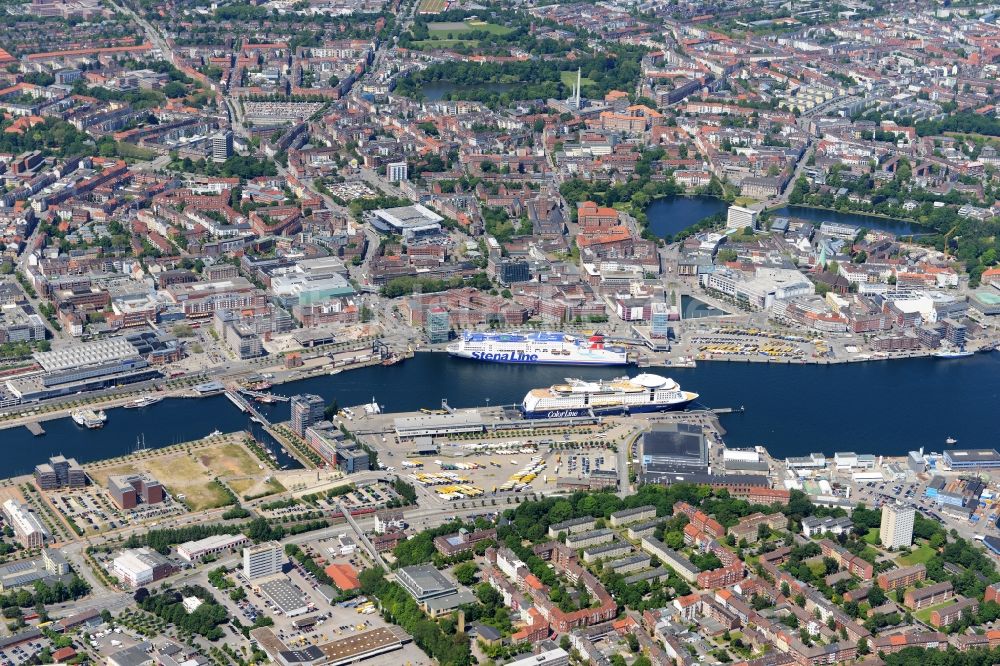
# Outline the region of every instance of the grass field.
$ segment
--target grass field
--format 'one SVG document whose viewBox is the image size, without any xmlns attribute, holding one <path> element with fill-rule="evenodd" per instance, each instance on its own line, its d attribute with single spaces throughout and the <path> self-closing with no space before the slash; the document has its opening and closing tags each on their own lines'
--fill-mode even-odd
<svg viewBox="0 0 1000 666">
<path fill-rule="evenodd" d="M 146 471 L 159 480 L 174 497 L 184 495 L 184 500 L 193 512 L 223 506 L 229 503 L 230 499 L 226 489 L 213 479 L 232 476 L 247 477 L 248 488 L 253 489 L 260 485 L 260 493 L 271 488 L 263 483 L 262 478 L 265 473 L 260 470 L 259 461 L 239 443 L 223 440 L 195 450 L 191 453 L 178 449 L 109 467 L 89 468 L 88 472 L 98 485 L 106 486 L 108 476 Z M 275 493 L 285 489 L 279 483 L 274 482 Z"/>
<path fill-rule="evenodd" d="M 146 465 L 150 472 L 166 486 L 175 496 L 184 495 L 184 502 L 194 511 L 224 506 L 229 502 L 229 498 L 223 487 L 213 479 L 214 475 L 206 468 L 186 454 L 178 455 L 147 461 Z"/>
<path fill-rule="evenodd" d="M 929 625 L 931 613 L 936 610 L 942 609 L 957 602 L 953 599 L 942 603 L 926 608 L 917 611 L 913 614 L 915 618 Z"/>
<path fill-rule="evenodd" d="M 876 545 L 879 543 L 879 538 L 880 532 L 879 528 L 870 528 L 868 532 L 864 537 L 864 541 L 869 544 Z"/>
<path fill-rule="evenodd" d="M 512 29 L 504 26 L 481 21 L 467 21 L 463 22 L 435 22 L 428 23 L 428 32 L 431 38 L 436 40 L 439 39 L 443 40 L 448 39 L 449 34 L 454 37 L 459 36 L 463 33 L 474 30 L 485 31 L 492 34 L 499 35 L 504 35 L 512 32 Z"/>
<path fill-rule="evenodd" d="M 226 482 L 234 492 L 243 497 L 254 497 L 268 495 L 286 491 L 286 489 L 280 482 L 273 478 L 266 480 L 251 477 L 231 480 Z"/>
<path fill-rule="evenodd" d="M 212 447 L 199 453 L 198 457 L 200 463 L 220 477 L 249 475 L 260 473 L 260 462 L 243 447 L 235 443 L 228 443 L 217 447 Z"/>
<path fill-rule="evenodd" d="M 446 0 L 421 0 L 418 10 L 419 13 L 438 13 L 444 10 L 447 4 Z"/>
<path fill-rule="evenodd" d="M 561 71 L 560 76 L 561 82 L 566 86 L 571 88 L 576 85 L 577 73 L 575 69 L 571 71 Z M 589 85 L 594 85 L 595 82 L 591 79 L 587 77 L 581 77 L 581 86 L 585 87 Z"/>
<path fill-rule="evenodd" d="M 465 22 L 429 22 L 427 25 L 429 33 L 434 34 L 444 32 L 459 32 L 466 31 L 470 29 Z"/>
<path fill-rule="evenodd" d="M 424 49 L 425 48 L 436 49 L 447 48 L 462 45 L 473 47 L 478 46 L 480 40 L 448 39 L 436 39 L 420 40 L 412 42 L 414 48 Z"/>
<path fill-rule="evenodd" d="M 909 566 L 921 563 L 925 563 L 931 559 L 935 554 L 935 550 L 925 543 L 913 550 L 908 554 L 900 557 L 898 561 L 902 564 Z"/>
</svg>

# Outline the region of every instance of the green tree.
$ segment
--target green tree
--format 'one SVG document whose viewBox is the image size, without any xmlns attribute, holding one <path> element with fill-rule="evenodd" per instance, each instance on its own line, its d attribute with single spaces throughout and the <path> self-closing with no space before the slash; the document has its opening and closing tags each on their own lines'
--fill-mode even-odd
<svg viewBox="0 0 1000 666">
<path fill-rule="evenodd" d="M 474 583 L 476 574 L 479 571 L 477 566 L 474 562 L 470 561 L 461 563 L 454 568 L 453 573 L 457 581 L 463 585 L 470 585 Z"/>
</svg>

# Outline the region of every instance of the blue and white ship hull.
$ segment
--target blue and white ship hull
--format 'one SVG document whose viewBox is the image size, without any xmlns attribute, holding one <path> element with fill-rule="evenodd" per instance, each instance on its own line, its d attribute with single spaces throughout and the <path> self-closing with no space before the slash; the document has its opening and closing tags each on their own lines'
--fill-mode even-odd
<svg viewBox="0 0 1000 666">
<path fill-rule="evenodd" d="M 603 336 L 581 337 L 559 332 L 491 333 L 464 333 L 461 339 L 447 347 L 448 354 L 461 358 L 495 363 L 559 365 L 604 366 L 624 365 L 629 362 L 627 350 L 623 346 L 605 345 Z"/>
</svg>

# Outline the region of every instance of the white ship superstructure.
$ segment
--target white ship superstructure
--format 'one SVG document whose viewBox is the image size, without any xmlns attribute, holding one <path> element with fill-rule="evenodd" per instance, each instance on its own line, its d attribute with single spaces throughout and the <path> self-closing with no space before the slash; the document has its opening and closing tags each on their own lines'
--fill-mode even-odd
<svg viewBox="0 0 1000 666">
<path fill-rule="evenodd" d="M 99 411 L 95 411 L 91 409 L 83 409 L 71 412 L 71 417 L 76 424 L 91 429 L 102 428 L 107 420 L 106 414 L 103 410 Z"/>
<path fill-rule="evenodd" d="M 604 337 L 599 335 L 586 337 L 557 332 L 492 333 L 478 332 L 469 332 L 447 347 L 448 353 L 454 356 L 476 360 L 500 363 L 583 365 L 624 365 L 628 363 L 628 352 L 624 347 L 605 344 Z"/>
<path fill-rule="evenodd" d="M 644 373 L 632 378 L 624 377 L 611 380 L 587 381 L 569 378 L 564 383 L 529 391 L 522 402 L 521 409 L 526 418 L 563 418 L 592 414 L 599 415 L 639 412 L 665 411 L 682 409 L 699 397 L 696 393 L 685 391 L 673 380 L 659 375 Z"/>
</svg>

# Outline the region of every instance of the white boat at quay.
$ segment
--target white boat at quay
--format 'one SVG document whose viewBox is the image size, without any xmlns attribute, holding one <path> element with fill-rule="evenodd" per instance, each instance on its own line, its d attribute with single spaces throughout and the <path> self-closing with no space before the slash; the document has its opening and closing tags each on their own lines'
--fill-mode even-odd
<svg viewBox="0 0 1000 666">
<path fill-rule="evenodd" d="M 71 415 L 72 420 L 78 425 L 90 429 L 95 429 L 102 428 L 107 420 L 107 416 L 104 410 L 96 411 L 90 409 L 72 410 Z"/>
</svg>

